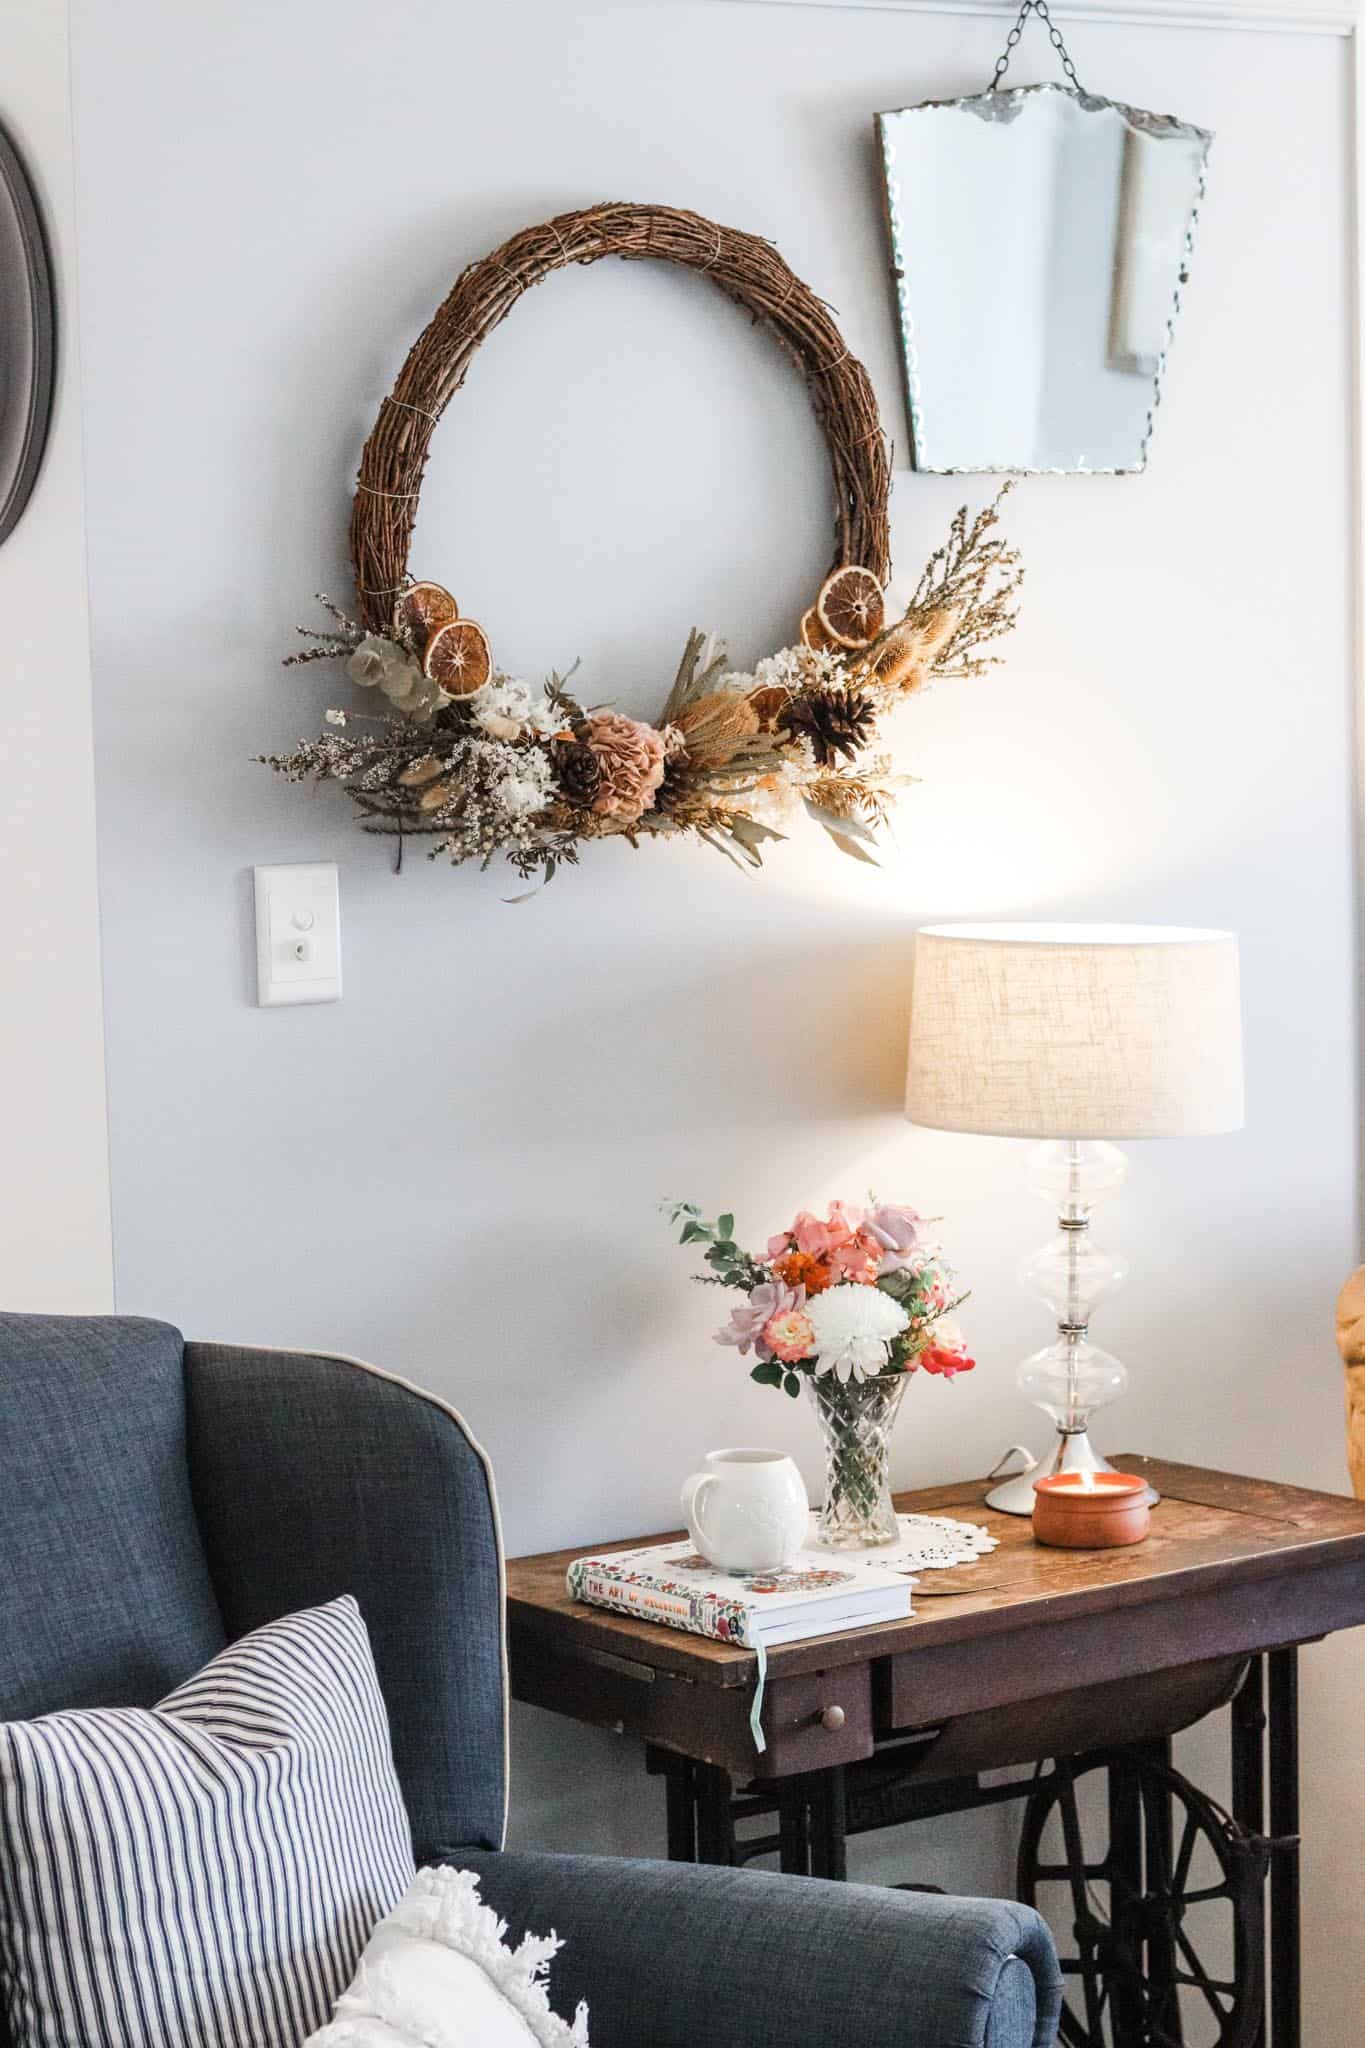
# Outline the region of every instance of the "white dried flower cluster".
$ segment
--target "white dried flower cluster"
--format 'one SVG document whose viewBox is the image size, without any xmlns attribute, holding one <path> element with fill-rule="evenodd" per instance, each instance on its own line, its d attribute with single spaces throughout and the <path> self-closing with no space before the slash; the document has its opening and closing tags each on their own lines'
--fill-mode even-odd
<svg viewBox="0 0 1365 2048">
<path fill-rule="evenodd" d="M 468 705 L 481 729 L 496 740 L 511 741 L 527 736 L 546 737 L 562 728 L 564 718 L 543 693 L 534 693 L 524 681 L 498 673 L 468 698 Z"/>
<path fill-rule="evenodd" d="M 796 818 L 802 797 L 801 782 L 796 772 L 785 764 L 733 799 L 733 808 L 774 831 L 784 831 Z"/>
<path fill-rule="evenodd" d="M 360 688 L 378 688 L 397 711 L 419 723 L 428 722 L 436 711 L 451 700 L 436 683 L 427 678 L 415 657 L 395 642 L 380 635 L 366 634 L 347 662 L 347 676 Z"/>
<path fill-rule="evenodd" d="M 515 765 L 504 770 L 493 785 L 494 793 L 512 818 L 526 818 L 543 811 L 549 804 L 554 793 L 554 779 L 549 757 L 540 748 L 522 748 L 515 753 Z"/>
<path fill-rule="evenodd" d="M 825 690 L 843 686 L 846 681 L 845 658 L 839 653 L 796 644 L 782 649 L 760 660 L 752 673 L 728 672 L 721 679 L 720 688 L 746 694 L 759 689 L 777 687 L 798 691 Z"/>
<path fill-rule="evenodd" d="M 887 1364 L 890 1342 L 907 1328 L 910 1319 L 906 1310 L 881 1288 L 852 1284 L 834 1286 L 806 1302 L 805 1310 L 815 1334 L 817 1378 L 833 1373 L 841 1382 L 860 1381 L 880 1373 Z"/>
<path fill-rule="evenodd" d="M 472 857 L 486 860 L 501 850 L 532 846 L 541 830 L 535 821 L 554 797 L 553 771 L 548 755 L 538 746 L 510 744 L 506 741 L 471 737 L 457 744 L 447 762 L 458 784 L 446 804 L 432 813 L 433 822 L 449 830 L 435 850 L 459 860 Z"/>
</svg>

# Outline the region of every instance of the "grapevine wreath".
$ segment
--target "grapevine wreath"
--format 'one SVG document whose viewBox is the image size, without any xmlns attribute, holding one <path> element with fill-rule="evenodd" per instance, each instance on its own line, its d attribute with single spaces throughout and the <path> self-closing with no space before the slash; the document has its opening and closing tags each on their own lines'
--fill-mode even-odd
<svg viewBox="0 0 1365 2048">
<path fill-rule="evenodd" d="M 290 779 L 340 782 L 370 832 L 435 839 L 431 852 L 486 865 L 503 854 L 521 875 L 549 877 L 593 838 L 644 840 L 691 833 L 744 866 L 761 866 L 761 847 L 804 809 L 843 851 L 863 860 L 899 782 L 878 733 L 884 715 L 934 677 L 974 677 L 997 658 L 982 651 L 1014 624 L 1019 558 L 996 534 L 998 500 L 970 520 L 963 507 L 900 616 L 887 617 L 889 457 L 869 377 L 844 342 L 831 314 L 767 241 L 664 206 L 607 204 L 564 215 L 523 231 L 465 270 L 412 349 L 363 449 L 350 524 L 356 617 L 322 599 L 334 623 L 288 662 L 342 659 L 351 682 L 374 693 L 380 715 L 330 709 L 326 734 L 266 762 Z M 499 666 L 483 630 L 444 585 L 409 575 L 408 554 L 432 432 L 481 344 L 527 290 L 556 269 L 610 257 L 670 261 L 704 274 L 772 335 L 803 376 L 828 447 L 835 494 L 835 550 L 830 572 L 800 619 L 796 640 L 744 674 L 731 669 L 724 644 L 693 629 L 655 725 L 589 702 L 559 674 L 533 688 Z"/>
</svg>

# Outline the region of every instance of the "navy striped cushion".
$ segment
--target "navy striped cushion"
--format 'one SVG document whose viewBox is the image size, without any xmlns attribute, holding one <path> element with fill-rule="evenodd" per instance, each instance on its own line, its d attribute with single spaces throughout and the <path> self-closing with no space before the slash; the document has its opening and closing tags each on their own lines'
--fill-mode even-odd
<svg viewBox="0 0 1365 2048">
<path fill-rule="evenodd" d="M 92 1709 L 0 1724 L 0 1971 L 13 2038 L 27 2048 L 294 2048 L 329 2015 L 377 1921 L 396 1904 L 414 1873 L 408 1821 L 392 1763 L 388 1722 L 363 1621 L 354 1599 L 348 1597 L 271 1623 L 233 1644 L 153 1709 Z"/>
</svg>

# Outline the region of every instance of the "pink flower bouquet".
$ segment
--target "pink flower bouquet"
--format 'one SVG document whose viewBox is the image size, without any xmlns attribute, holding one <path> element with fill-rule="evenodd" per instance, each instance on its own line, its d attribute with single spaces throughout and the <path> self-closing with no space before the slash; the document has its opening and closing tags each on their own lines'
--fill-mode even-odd
<svg viewBox="0 0 1365 2048">
<path fill-rule="evenodd" d="M 913 1208 L 870 1200 L 866 1208 L 835 1201 L 823 1219 L 803 1210 L 787 1229 L 769 1238 L 764 1256 L 754 1257 L 735 1243 L 733 1215 L 706 1223 L 693 1203 L 668 1204 L 670 1220 L 681 1224 L 681 1244 L 704 1244 L 709 1274 L 696 1277 L 737 1290 L 744 1296 L 715 1340 L 753 1358 L 751 1378 L 798 1396 L 803 1378 L 846 1385 L 923 1370 L 948 1379 L 975 1366 L 951 1313 L 965 1297 L 954 1293 L 951 1273 Z"/>
</svg>

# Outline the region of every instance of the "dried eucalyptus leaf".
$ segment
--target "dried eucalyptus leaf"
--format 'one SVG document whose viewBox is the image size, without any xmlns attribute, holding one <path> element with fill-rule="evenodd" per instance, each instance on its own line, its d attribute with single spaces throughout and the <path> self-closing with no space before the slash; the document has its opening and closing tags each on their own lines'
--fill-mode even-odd
<svg viewBox="0 0 1365 2048">
<path fill-rule="evenodd" d="M 787 835 L 765 825 L 744 813 L 731 813 L 728 822 L 729 835 L 755 848 L 765 841 L 784 841 Z"/>
<path fill-rule="evenodd" d="M 698 828 L 698 836 L 719 851 L 737 867 L 755 869 L 761 868 L 762 862 L 758 853 L 731 839 L 721 831 Z"/>
<path fill-rule="evenodd" d="M 864 847 L 840 830 L 827 825 L 824 828 L 835 845 L 844 853 L 855 859 L 875 867 L 880 867 L 880 863 L 869 854 Z"/>
<path fill-rule="evenodd" d="M 805 798 L 804 807 L 809 816 L 833 836 L 841 836 L 862 842 L 867 845 L 877 845 L 875 834 L 858 820 L 835 813 Z"/>
</svg>

